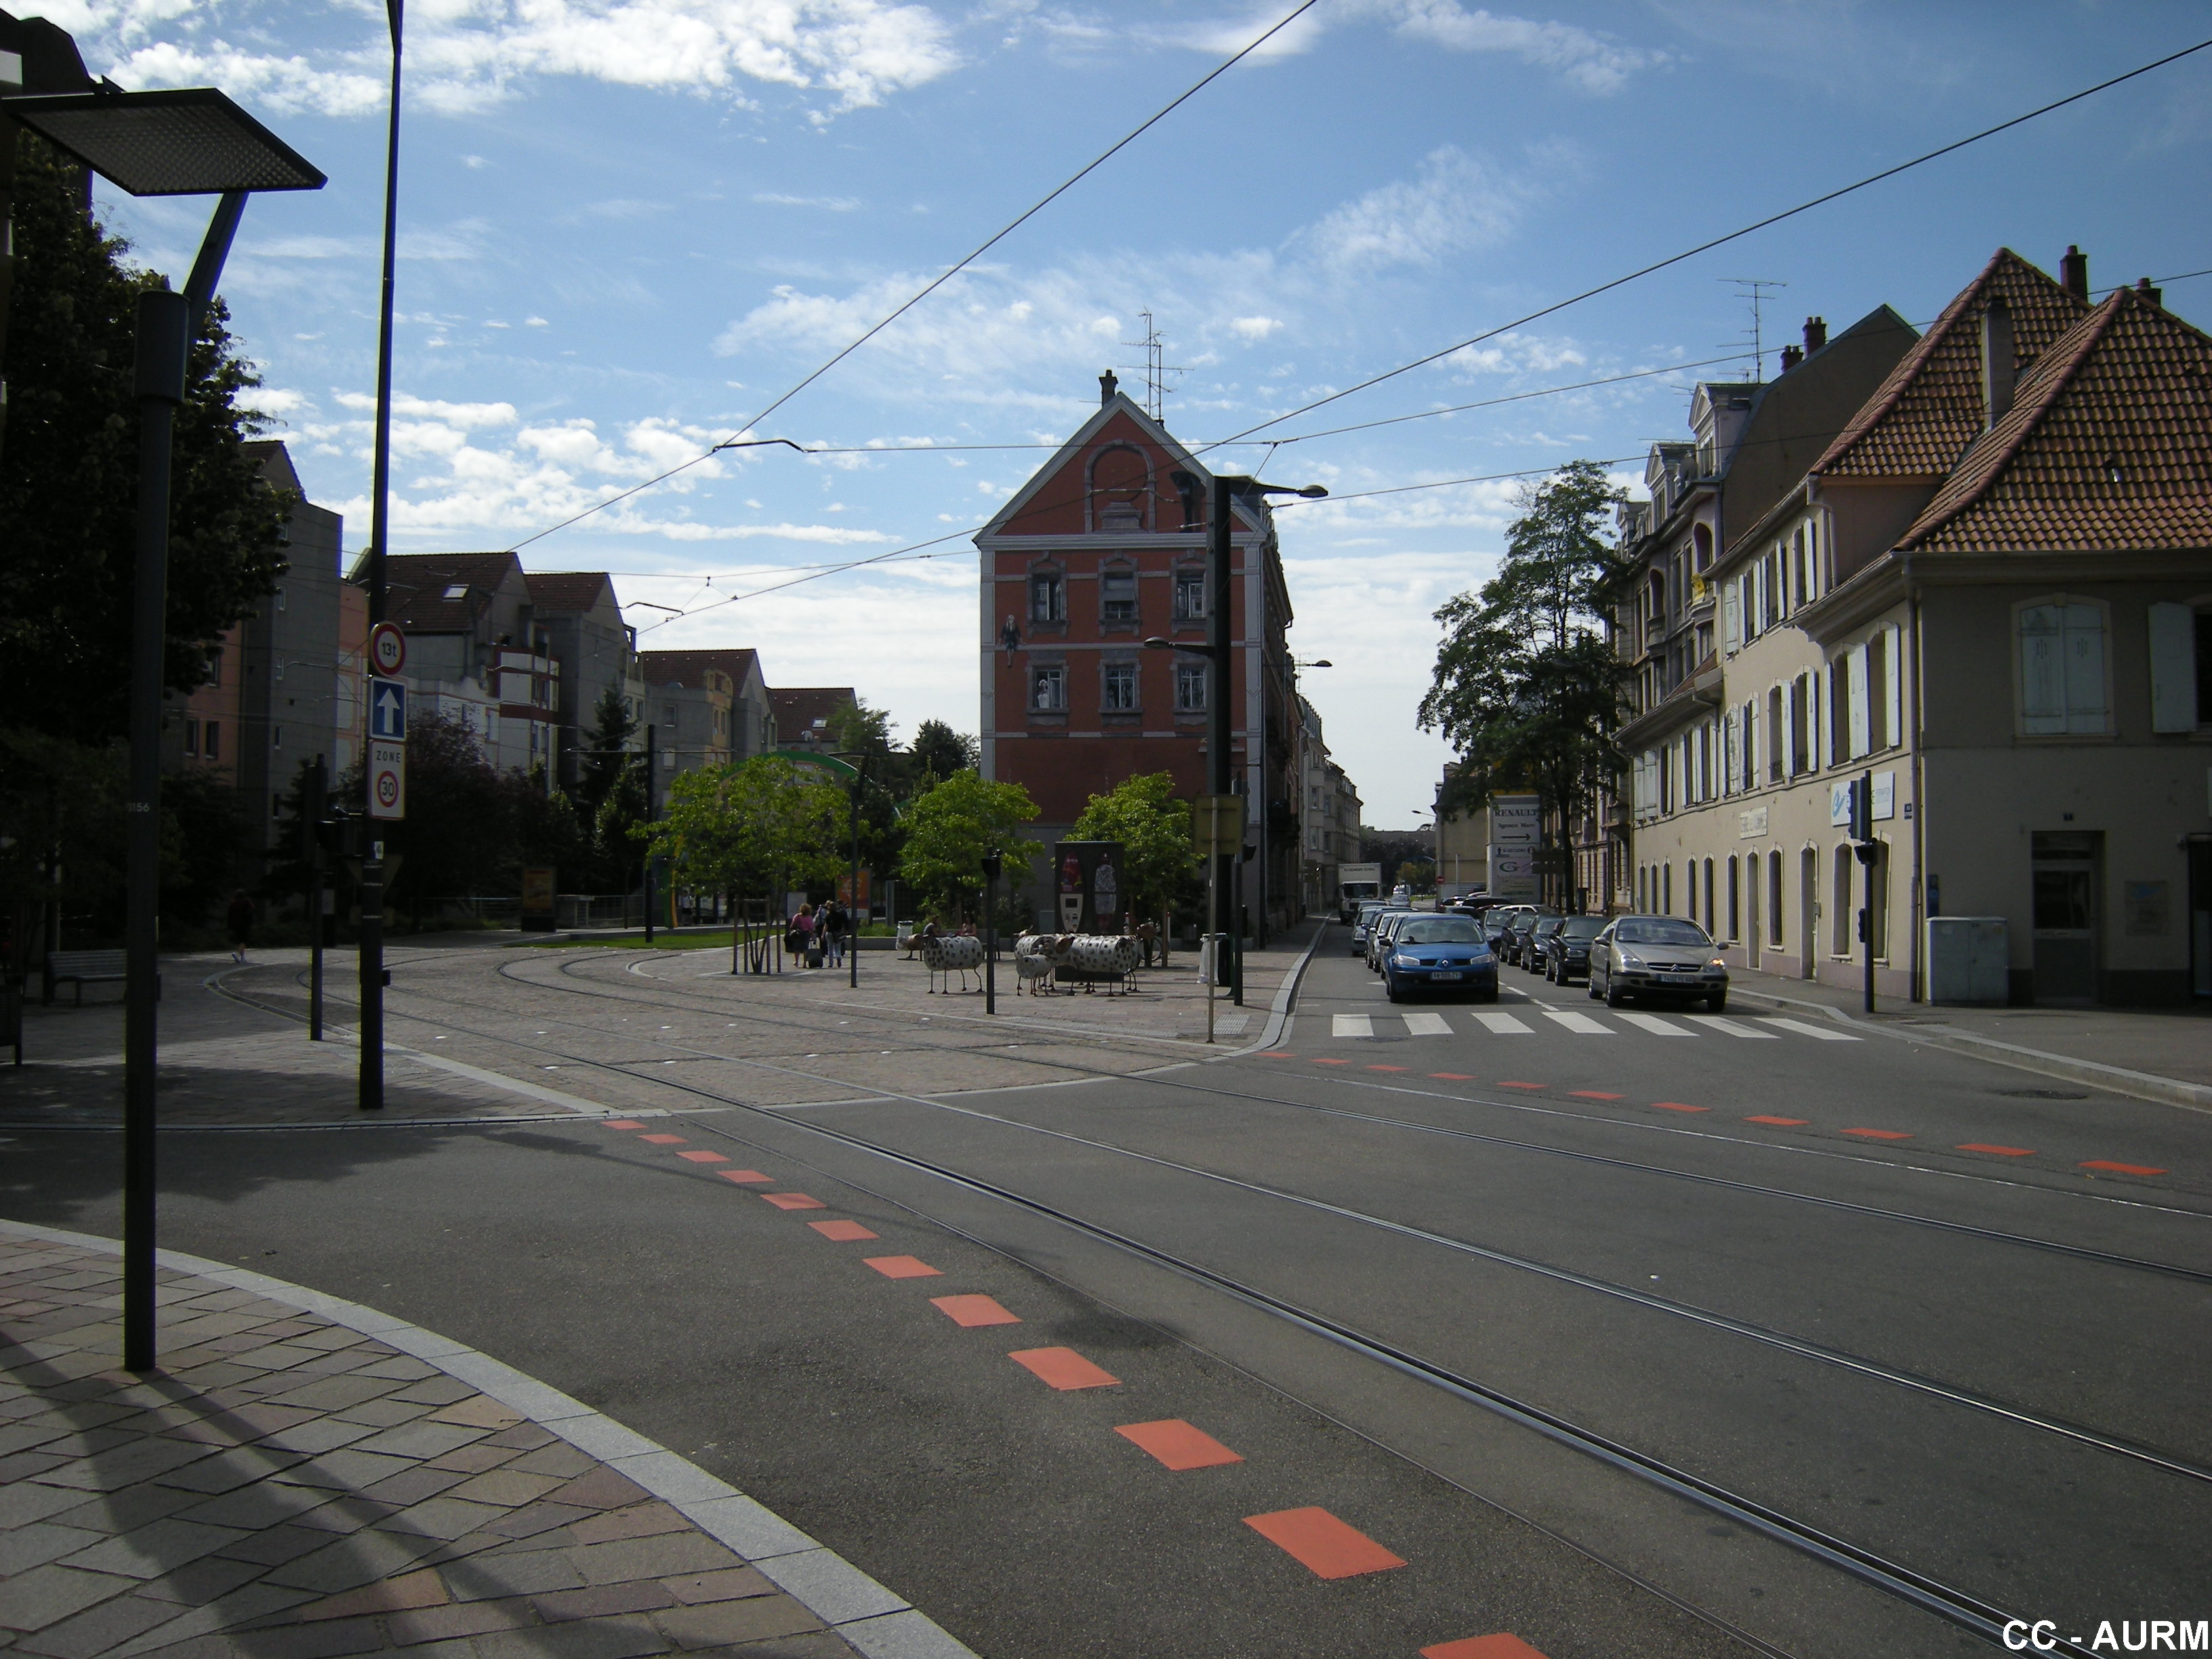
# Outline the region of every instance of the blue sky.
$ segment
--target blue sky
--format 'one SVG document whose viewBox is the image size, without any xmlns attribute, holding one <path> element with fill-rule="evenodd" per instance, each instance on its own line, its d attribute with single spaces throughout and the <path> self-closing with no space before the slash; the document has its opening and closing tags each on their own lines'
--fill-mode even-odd
<svg viewBox="0 0 2212 1659">
<path fill-rule="evenodd" d="M 1095 405 L 1101 368 L 1140 381 L 1139 313 L 1152 311 L 1173 365 L 1166 419 L 1186 440 L 1212 440 L 2212 33 L 2201 4 L 1667 0 L 1484 10 L 1459 0 L 1326 0 L 759 428 L 813 446 L 1055 444 Z M 416 0 L 410 16 L 400 215 L 395 550 L 506 547 L 714 443 L 1289 7 L 744 0 Z M 2069 241 L 2087 251 L 2095 286 L 2212 267 L 2212 51 L 1940 162 L 1277 428 L 1271 439 L 1746 352 L 1751 313 L 1729 278 L 1770 278 L 1765 368 L 1808 313 L 1839 329 L 1885 301 L 1923 323 L 2003 244 L 2051 270 Z M 714 600 L 977 525 L 1047 451 L 801 456 L 777 448 L 721 458 L 525 550 L 531 568 L 614 569 L 632 614 L 652 646 L 757 646 L 773 684 L 853 684 L 907 733 L 927 717 L 975 728 L 974 556 L 963 543 L 718 606 Z M 331 175 L 323 192 L 254 201 L 223 289 L 310 493 L 346 513 L 349 547 L 365 540 L 386 56 L 380 4 L 288 0 L 63 0 L 43 9 L 122 85 L 221 84 Z M 1435 605 L 1492 571 L 1516 487 L 1504 480 L 1294 508 L 1280 515 L 1301 658 L 1332 659 L 1304 682 L 1379 826 L 1414 823 L 1445 751 L 1413 723 L 1433 658 Z M 1692 380 L 1748 373 L 1742 361 L 1212 459 L 1342 493 L 1624 457 L 1680 432 Z M 151 264 L 182 275 L 208 205 L 108 195 L 108 211 Z M 2212 312 L 2212 278 L 2168 289 L 2184 316 Z"/>
</svg>

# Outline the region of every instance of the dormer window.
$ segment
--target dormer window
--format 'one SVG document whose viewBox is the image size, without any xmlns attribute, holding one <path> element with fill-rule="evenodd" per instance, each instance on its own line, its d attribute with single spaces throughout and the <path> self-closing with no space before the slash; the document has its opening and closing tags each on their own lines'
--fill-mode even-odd
<svg viewBox="0 0 2212 1659">
<path fill-rule="evenodd" d="M 445 600 L 451 601 L 464 600 L 468 597 L 469 589 L 466 583 L 454 583 L 446 586 L 442 596 Z"/>
</svg>

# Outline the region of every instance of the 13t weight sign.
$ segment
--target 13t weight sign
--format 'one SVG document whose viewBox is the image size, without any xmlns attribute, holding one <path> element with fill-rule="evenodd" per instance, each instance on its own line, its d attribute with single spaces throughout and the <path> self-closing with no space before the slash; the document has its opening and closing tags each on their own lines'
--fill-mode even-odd
<svg viewBox="0 0 2212 1659">
<path fill-rule="evenodd" d="M 398 625 L 388 622 L 376 623 L 371 631 L 368 645 L 368 662 L 373 673 L 382 678 L 397 677 L 404 668 L 406 657 L 405 636 Z"/>
</svg>

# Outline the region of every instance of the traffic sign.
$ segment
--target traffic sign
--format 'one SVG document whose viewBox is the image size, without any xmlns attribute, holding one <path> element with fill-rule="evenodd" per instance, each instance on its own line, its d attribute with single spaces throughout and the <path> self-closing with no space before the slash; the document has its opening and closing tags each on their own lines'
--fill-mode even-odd
<svg viewBox="0 0 2212 1659">
<path fill-rule="evenodd" d="M 404 817 L 405 792 L 405 744 L 400 742 L 372 741 L 369 745 L 368 773 L 368 814 L 374 819 L 396 820 Z"/>
<path fill-rule="evenodd" d="M 1244 796 L 1235 794 L 1202 794 L 1195 798 L 1193 807 L 1192 827 L 1194 850 L 1202 856 L 1228 856 L 1241 851 L 1244 838 Z"/>
<path fill-rule="evenodd" d="M 368 660 L 373 674 L 387 678 L 398 675 L 404 667 L 406 657 L 406 641 L 404 634 L 396 623 L 380 621 L 371 629 L 368 645 Z"/>
<path fill-rule="evenodd" d="M 370 692 L 369 738 L 398 743 L 406 737 L 407 687 L 402 683 L 388 680 L 375 681 Z"/>
</svg>

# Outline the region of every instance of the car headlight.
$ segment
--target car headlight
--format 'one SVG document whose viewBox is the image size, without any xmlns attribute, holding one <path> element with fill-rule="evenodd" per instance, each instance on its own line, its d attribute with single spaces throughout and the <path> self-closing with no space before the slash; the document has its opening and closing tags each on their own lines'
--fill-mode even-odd
<svg viewBox="0 0 2212 1659">
<path fill-rule="evenodd" d="M 1621 964 L 1626 967 L 1641 967 L 1644 965 L 1641 958 L 1633 953 L 1625 949 L 1620 949 L 1619 958 Z"/>
<path fill-rule="evenodd" d="M 1715 957 L 1709 961 L 1709 969 L 1725 969 L 1727 965 L 1723 958 Z"/>
</svg>

